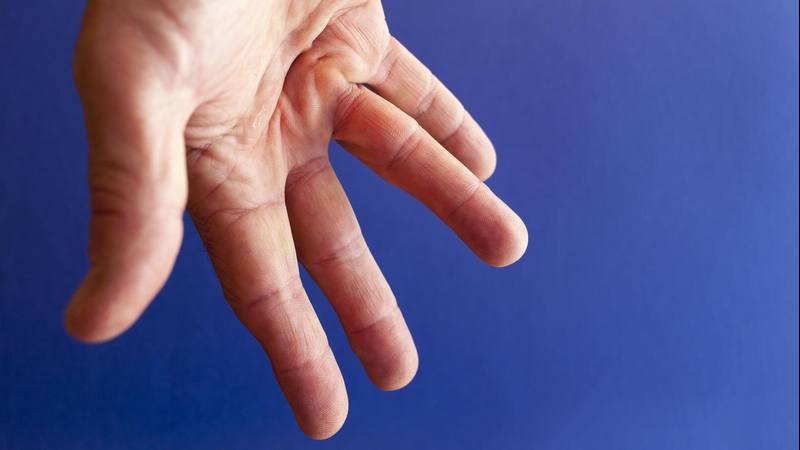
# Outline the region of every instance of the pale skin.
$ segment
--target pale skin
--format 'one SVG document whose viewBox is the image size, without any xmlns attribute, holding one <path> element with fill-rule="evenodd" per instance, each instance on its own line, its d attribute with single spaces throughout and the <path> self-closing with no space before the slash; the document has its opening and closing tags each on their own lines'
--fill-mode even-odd
<svg viewBox="0 0 800 450">
<path fill-rule="evenodd" d="M 298 276 L 302 263 L 335 308 L 351 344 L 372 381 L 383 390 L 399 389 L 411 381 L 419 367 L 416 349 L 394 296 L 364 240 L 350 204 L 328 160 L 328 144 L 332 138 L 386 180 L 411 194 L 435 212 L 482 260 L 495 267 L 511 264 L 524 254 L 528 238 L 524 222 L 483 183 L 495 169 L 495 152 L 488 138 L 455 97 L 415 57 L 390 35 L 379 0 L 91 0 L 88 4 L 75 58 L 76 80 L 84 106 L 90 146 L 89 184 L 92 196 L 89 254 L 92 266 L 67 308 L 65 322 L 68 332 L 82 341 L 101 342 L 114 338 L 133 324 L 166 282 L 175 260 L 183 234 L 182 214 L 187 207 L 206 246 L 231 308 L 267 352 L 277 379 L 303 431 L 314 439 L 333 436 L 347 418 L 348 402 L 342 375 Z"/>
</svg>

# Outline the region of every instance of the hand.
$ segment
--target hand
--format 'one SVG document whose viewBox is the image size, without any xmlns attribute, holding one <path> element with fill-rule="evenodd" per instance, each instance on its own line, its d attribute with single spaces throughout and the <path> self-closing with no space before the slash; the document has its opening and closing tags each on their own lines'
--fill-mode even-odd
<svg viewBox="0 0 800 450">
<path fill-rule="evenodd" d="M 348 201 L 326 155 L 332 137 L 389 182 L 414 195 L 450 226 L 477 255 L 495 267 L 510 264 L 523 255 L 528 236 L 522 221 L 482 183 L 494 170 L 495 154 L 490 142 L 454 96 L 417 60 L 389 34 L 379 0 L 225 0 L 139 0 L 93 0 L 87 8 L 75 60 L 77 85 L 83 101 L 90 146 L 90 186 L 92 202 L 89 254 L 92 266 L 66 311 L 66 328 L 78 339 L 95 342 L 113 338 L 130 326 L 162 287 L 170 272 L 182 239 L 182 213 L 187 207 L 206 245 L 231 308 L 267 351 L 277 378 L 304 432 L 317 439 L 333 435 L 347 417 L 347 396 L 340 371 L 299 278 L 298 257 L 332 303 L 371 380 L 381 389 L 399 389 L 413 379 L 418 362 L 414 344 L 388 285 L 366 245 Z"/>
</svg>

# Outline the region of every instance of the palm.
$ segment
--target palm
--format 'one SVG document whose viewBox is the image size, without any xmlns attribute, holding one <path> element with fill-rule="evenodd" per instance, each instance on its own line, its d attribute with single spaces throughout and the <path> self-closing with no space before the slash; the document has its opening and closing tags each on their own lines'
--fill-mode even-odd
<svg viewBox="0 0 800 450">
<path fill-rule="evenodd" d="M 131 8 L 126 1 L 90 3 L 76 62 L 78 84 L 84 101 L 90 140 L 90 185 L 93 197 L 90 251 L 93 266 L 67 311 L 67 326 L 74 335 L 91 342 L 111 338 L 132 324 L 160 288 L 171 270 L 182 232 L 181 212 L 187 206 L 206 245 L 232 309 L 268 352 L 277 378 L 304 431 L 314 437 L 328 437 L 341 426 L 348 408 L 342 376 L 299 279 L 298 261 L 304 265 L 332 303 L 371 379 L 382 389 L 398 389 L 409 382 L 417 369 L 417 353 L 394 297 L 364 241 L 351 208 L 327 158 L 327 143 L 333 138 L 386 179 L 430 206 L 481 258 L 494 265 L 510 264 L 522 254 L 528 237 L 521 222 L 481 181 L 494 170 L 494 154 L 488 139 L 455 98 L 422 65 L 390 37 L 379 1 L 262 2 L 144 1 Z"/>
<path fill-rule="evenodd" d="M 213 64 L 206 82 L 211 88 L 209 97 L 192 114 L 185 131 L 190 189 L 189 205 L 194 219 L 204 231 L 216 215 L 238 215 L 283 199 L 288 180 L 306 172 L 327 168 L 328 144 L 333 134 L 337 102 L 359 83 L 366 83 L 376 72 L 386 53 L 390 38 L 379 2 L 340 7 L 336 15 L 319 35 L 309 33 L 292 47 L 274 49 L 274 53 L 263 52 L 263 46 L 230 45 L 241 52 L 220 58 L 210 54 Z M 232 40 L 245 43 L 251 32 Z M 326 17 L 315 17 L 305 21 L 324 21 Z M 370 41 L 357 39 L 369 35 Z M 230 68 L 230 60 L 238 62 Z"/>
</svg>

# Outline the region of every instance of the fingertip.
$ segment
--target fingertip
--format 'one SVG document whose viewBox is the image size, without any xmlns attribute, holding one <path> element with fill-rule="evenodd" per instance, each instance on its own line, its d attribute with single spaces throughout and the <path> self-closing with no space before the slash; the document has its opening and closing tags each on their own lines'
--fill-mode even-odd
<svg viewBox="0 0 800 450">
<path fill-rule="evenodd" d="M 355 332 L 348 331 L 348 337 L 352 348 L 361 361 L 368 377 L 377 388 L 386 391 L 398 390 L 408 385 L 416 375 L 419 363 L 419 357 L 411 334 L 399 308 L 395 307 L 388 315 L 370 325 Z"/>
<path fill-rule="evenodd" d="M 490 149 L 481 153 L 481 160 L 473 165 L 470 169 L 475 175 L 479 179 L 484 182 L 488 180 L 495 172 L 497 164 L 496 154 L 494 149 L 489 143 Z"/>
<path fill-rule="evenodd" d="M 345 423 L 347 416 L 349 405 L 345 401 L 344 413 L 339 417 L 337 417 L 333 420 L 321 426 L 317 425 L 312 428 L 304 428 L 301 424 L 301 430 L 311 439 L 320 441 L 329 439 L 339 432 Z"/>
<path fill-rule="evenodd" d="M 447 222 L 478 257 L 488 264 L 495 267 L 505 267 L 519 260 L 526 251 L 528 243 L 528 232 L 522 219 L 483 184 L 478 189 L 461 207 L 448 217 Z"/>
<path fill-rule="evenodd" d="M 411 350 L 406 352 L 394 361 L 391 367 L 381 375 L 368 371 L 368 375 L 375 386 L 384 391 L 396 391 L 404 388 L 412 382 L 418 372 L 419 362 L 418 355 L 416 349 L 412 348 Z"/>
<path fill-rule="evenodd" d="M 130 328 L 140 314 L 127 308 L 117 308 L 107 294 L 108 288 L 102 269 L 93 266 L 89 271 L 78 289 L 69 302 L 64 314 L 63 324 L 68 335 L 81 342 L 89 344 L 97 344 L 112 340 Z"/>
<path fill-rule="evenodd" d="M 64 315 L 64 328 L 67 334 L 75 340 L 85 344 L 100 344 L 108 342 L 116 338 L 125 332 L 129 328 L 131 324 L 116 325 L 110 325 L 101 321 L 87 319 L 84 314 L 72 312 L 72 308 L 69 306 Z"/>
<path fill-rule="evenodd" d="M 479 179 L 484 182 L 491 177 L 495 171 L 497 164 L 497 155 L 494 146 L 489 138 L 482 130 L 478 124 L 469 116 L 467 120 L 468 125 L 462 126 L 461 132 L 456 134 L 442 144 Z"/>
<path fill-rule="evenodd" d="M 297 423 L 302 432 L 312 439 L 317 440 L 324 440 L 333 436 L 341 429 L 345 422 L 349 411 L 349 403 L 343 378 L 330 348 L 318 358 L 289 370 L 276 370 L 276 377 L 293 411 Z"/>
<path fill-rule="evenodd" d="M 332 437 L 340 431 L 346 421 L 349 410 L 349 403 L 346 395 L 345 398 L 339 402 L 336 409 L 331 413 L 327 414 L 322 420 L 318 419 L 313 421 L 308 421 L 298 420 L 298 424 L 301 430 L 305 435 L 314 440 L 326 440 Z"/>
<path fill-rule="evenodd" d="M 419 360 L 416 348 L 406 327 L 404 325 L 404 336 L 384 345 L 383 351 L 378 348 L 372 348 L 372 354 L 368 356 L 361 352 L 362 360 L 368 376 L 373 384 L 379 389 L 385 391 L 395 391 L 406 387 L 414 378 L 418 370 Z"/>
<path fill-rule="evenodd" d="M 476 122 L 474 127 L 479 130 L 482 139 L 478 140 L 480 149 L 477 153 L 478 162 L 473 172 L 480 180 L 485 182 L 487 180 L 493 175 L 497 167 L 497 152 L 492 142 L 486 134 L 479 127 Z"/>
<path fill-rule="evenodd" d="M 101 344 L 111 341 L 123 333 L 124 331 L 119 331 L 109 332 L 87 327 L 79 321 L 73 320 L 67 317 L 64 322 L 64 327 L 67 334 L 75 340 L 81 343 L 90 345 Z"/>
<path fill-rule="evenodd" d="M 510 266 L 519 260 L 526 252 L 529 242 L 529 234 L 527 228 L 521 218 L 509 209 L 510 216 L 498 230 L 496 234 L 494 249 L 487 256 L 483 258 L 486 263 L 494 267 L 500 268 Z"/>
</svg>

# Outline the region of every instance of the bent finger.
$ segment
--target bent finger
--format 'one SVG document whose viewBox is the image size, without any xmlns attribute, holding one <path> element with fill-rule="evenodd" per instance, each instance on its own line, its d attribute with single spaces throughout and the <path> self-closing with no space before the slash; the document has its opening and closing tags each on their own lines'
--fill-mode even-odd
<svg viewBox="0 0 800 450">
<path fill-rule="evenodd" d="M 424 203 L 458 234 L 461 239 L 483 260 L 492 266 L 504 266 L 512 263 L 522 256 L 527 246 L 527 231 L 522 220 L 483 183 L 451 154 L 446 151 L 412 118 L 378 95 L 363 87 L 354 87 L 346 99 L 340 103 L 334 136 L 346 148 L 388 181 L 406 191 Z"/>
<path fill-rule="evenodd" d="M 343 378 L 328 343 L 327 338 L 301 283 L 289 224 L 283 198 L 274 198 L 249 205 L 206 211 L 193 210 L 192 214 L 207 248 L 229 303 L 239 319 L 249 330 L 268 354 L 277 380 L 293 411 L 302 430 L 312 438 L 322 439 L 332 436 L 342 426 L 347 414 L 348 404 Z"/>
<path fill-rule="evenodd" d="M 407 385 L 415 375 L 418 364 L 418 356 L 412 338 L 393 293 L 367 246 L 349 201 L 327 158 L 316 158 L 302 165 L 293 171 L 287 183 L 287 203 L 299 258 L 330 301 L 340 318 L 353 350 L 359 357 L 371 380 L 379 387 L 386 390 L 395 390 Z"/>
<path fill-rule="evenodd" d="M 392 37 L 386 55 L 373 79 L 367 82 L 376 92 L 414 119 L 435 139 L 476 175 L 480 180 L 487 180 L 494 171 L 496 164 L 496 152 L 490 140 L 458 99 L 432 74 L 430 70 L 399 42 Z"/>
</svg>

